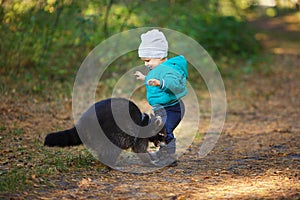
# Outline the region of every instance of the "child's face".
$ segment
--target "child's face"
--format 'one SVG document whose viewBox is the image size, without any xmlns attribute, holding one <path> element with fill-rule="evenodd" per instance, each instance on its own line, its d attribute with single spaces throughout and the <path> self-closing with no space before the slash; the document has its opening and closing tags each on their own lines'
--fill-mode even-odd
<svg viewBox="0 0 300 200">
<path fill-rule="evenodd" d="M 149 67 L 151 71 L 153 68 L 154 70 L 154 68 L 162 63 L 167 59 L 165 58 L 141 58 L 141 60 L 143 60 L 145 64 L 145 66 Z"/>
</svg>

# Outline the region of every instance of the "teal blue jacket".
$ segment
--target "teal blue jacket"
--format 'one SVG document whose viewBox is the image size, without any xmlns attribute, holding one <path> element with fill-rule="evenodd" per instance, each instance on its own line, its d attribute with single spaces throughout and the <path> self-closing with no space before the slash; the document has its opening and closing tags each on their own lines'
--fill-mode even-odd
<svg viewBox="0 0 300 200">
<path fill-rule="evenodd" d="M 187 62 L 183 55 L 182 55 L 171 58 L 157 66 L 153 69 L 149 71 L 145 79 L 146 90 L 146 94 L 148 102 L 153 108 L 155 110 L 161 107 L 166 107 L 171 106 L 177 103 L 179 99 L 183 97 L 187 94 L 186 81 L 188 77 Z M 155 79 L 160 80 L 161 86 L 149 86 L 147 83 L 149 79 Z"/>
</svg>

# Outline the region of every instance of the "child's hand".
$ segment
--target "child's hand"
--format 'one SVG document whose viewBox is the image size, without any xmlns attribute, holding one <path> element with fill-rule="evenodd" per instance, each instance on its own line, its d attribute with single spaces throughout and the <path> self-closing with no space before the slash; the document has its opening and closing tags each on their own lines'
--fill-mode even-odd
<svg viewBox="0 0 300 200">
<path fill-rule="evenodd" d="M 140 71 L 136 71 L 134 74 L 136 77 L 136 79 L 144 81 L 145 79 L 145 75 L 143 75 Z"/>
<path fill-rule="evenodd" d="M 150 86 L 160 86 L 160 81 L 156 79 L 151 79 L 149 80 L 148 80 L 147 84 Z"/>
</svg>

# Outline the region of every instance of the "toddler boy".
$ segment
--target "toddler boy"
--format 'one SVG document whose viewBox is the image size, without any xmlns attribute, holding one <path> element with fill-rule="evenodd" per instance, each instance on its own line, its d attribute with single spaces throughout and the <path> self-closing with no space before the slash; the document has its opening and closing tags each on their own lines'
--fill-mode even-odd
<svg viewBox="0 0 300 200">
<path fill-rule="evenodd" d="M 182 55 L 167 59 L 168 51 L 168 43 L 164 34 L 160 31 L 156 29 L 153 29 L 141 35 L 141 42 L 138 51 L 139 58 L 144 61 L 145 65 L 149 70 L 148 74 L 146 76 L 139 71 L 135 71 L 135 75 L 137 79 L 144 81 L 146 88 L 146 94 L 148 103 L 151 105 L 155 114 L 161 116 L 165 125 L 167 134 L 165 143 L 167 144 L 161 147 L 155 154 L 151 154 L 152 158 L 160 162 L 164 161 L 170 166 L 176 166 L 177 162 L 175 157 L 176 147 L 176 139 L 173 132 L 180 122 L 183 117 L 185 110 L 184 103 L 180 99 L 187 94 L 186 81 L 188 77 L 187 62 Z"/>
</svg>

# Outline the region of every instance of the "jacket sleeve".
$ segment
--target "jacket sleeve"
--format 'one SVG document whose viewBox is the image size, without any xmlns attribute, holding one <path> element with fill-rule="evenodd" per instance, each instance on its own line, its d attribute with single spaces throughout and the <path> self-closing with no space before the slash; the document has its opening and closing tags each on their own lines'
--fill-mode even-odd
<svg viewBox="0 0 300 200">
<path fill-rule="evenodd" d="M 181 73 L 173 72 L 169 72 L 165 74 L 160 81 L 161 82 L 161 86 L 160 86 L 162 90 L 168 93 L 177 94 L 179 94 L 185 91 L 186 89 L 186 81 L 184 75 L 179 74 Z"/>
</svg>

